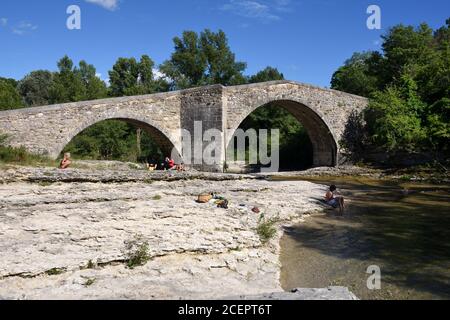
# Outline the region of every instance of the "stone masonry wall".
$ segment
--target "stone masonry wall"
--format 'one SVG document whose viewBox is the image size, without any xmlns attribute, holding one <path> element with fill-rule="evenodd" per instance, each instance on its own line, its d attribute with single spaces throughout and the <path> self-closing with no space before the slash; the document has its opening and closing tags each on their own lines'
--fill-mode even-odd
<svg viewBox="0 0 450 320">
<path fill-rule="evenodd" d="M 217 85 L 172 92 L 141 96 L 106 99 L 23 109 L 0 112 L 0 133 L 6 133 L 9 137 L 9 144 L 13 146 L 24 146 L 30 151 L 56 158 L 67 144 L 81 131 L 98 122 L 110 119 L 119 119 L 134 123 L 147 130 L 165 150 L 174 148 L 179 154 L 182 150 L 181 129 L 189 130 L 192 135 L 195 121 L 202 121 L 202 132 L 215 127 L 222 133 L 216 143 L 222 147 L 218 156 L 221 160 L 225 159 L 225 150 L 234 132 L 248 115 L 259 107 L 273 101 L 277 101 L 303 123 L 309 133 L 314 146 L 315 165 L 336 165 L 339 151 L 339 142 L 351 111 L 361 111 L 367 104 L 367 99 L 340 92 L 287 81 L 278 81 L 243 86 L 227 87 Z M 222 165 L 214 166 L 203 164 L 194 167 L 206 171 L 222 171 Z M 191 152 L 193 158 L 195 153 Z"/>
</svg>

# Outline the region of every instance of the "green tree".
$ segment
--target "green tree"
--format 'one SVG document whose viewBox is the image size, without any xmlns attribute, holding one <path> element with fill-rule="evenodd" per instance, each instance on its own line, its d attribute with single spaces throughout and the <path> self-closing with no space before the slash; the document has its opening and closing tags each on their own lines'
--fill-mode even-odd
<svg viewBox="0 0 450 320">
<path fill-rule="evenodd" d="M 52 85 L 50 88 L 50 103 L 63 103 L 81 101 L 86 97 L 86 88 L 81 77 L 80 73 L 75 71 L 73 67 L 73 61 L 66 55 L 57 63 L 59 71 L 54 74 L 54 80 Z"/>
<path fill-rule="evenodd" d="M 149 56 L 143 55 L 139 62 L 134 58 L 119 58 L 109 73 L 110 79 L 110 94 L 113 96 L 127 96 L 147 94 L 166 91 L 168 90 L 168 83 L 163 79 L 155 79 L 154 72 L 154 63 Z"/>
<path fill-rule="evenodd" d="M 215 33 L 207 29 L 200 34 L 200 48 L 206 58 L 207 67 L 206 72 L 207 84 L 237 85 L 245 83 L 245 78 L 242 73 L 246 68 L 246 63 L 236 61 L 235 55 L 231 50 L 228 44 L 228 40 L 225 33 L 221 30 Z"/>
<path fill-rule="evenodd" d="M 260 71 L 256 74 L 250 77 L 249 80 L 250 83 L 255 83 L 271 81 L 280 80 L 284 80 L 284 75 L 277 69 L 269 66 L 264 69 L 264 70 Z"/>
<path fill-rule="evenodd" d="M 15 109 L 23 107 L 22 99 L 18 91 L 14 85 L 15 80 L 10 79 L 0 78 L 0 110 L 8 110 Z"/>
<path fill-rule="evenodd" d="M 386 72 L 394 79 L 398 79 L 404 71 L 404 67 L 411 65 L 426 65 L 432 57 L 434 44 L 433 31 L 427 24 L 421 24 L 417 29 L 412 26 L 405 26 L 400 24 L 390 29 L 387 34 L 382 37 L 384 41 L 382 46 L 386 60 Z"/>
<path fill-rule="evenodd" d="M 359 123 L 356 127 L 360 130 L 363 126 L 367 132 L 361 133 L 362 137 L 367 137 L 369 142 L 366 148 L 379 148 L 383 151 L 393 153 L 400 151 L 420 151 L 426 153 L 433 150 L 437 160 L 441 155 L 448 154 L 449 136 L 448 128 L 449 116 L 448 99 L 450 95 L 450 18 L 445 25 L 434 31 L 426 24 L 422 24 L 418 27 L 399 25 L 392 27 L 383 37 L 383 52 L 374 52 L 367 56 L 356 54 L 332 76 L 332 88 L 370 97 L 370 104 L 364 115 L 366 125 Z M 358 141 L 354 140 L 357 145 L 352 146 L 346 145 L 346 149 L 361 151 L 361 145 Z"/>
<path fill-rule="evenodd" d="M 73 139 L 69 145 L 65 147 L 65 152 L 70 152 L 79 158 L 89 158 L 105 160 L 111 160 L 115 159 L 136 161 L 136 149 L 133 144 L 135 140 L 130 129 L 128 124 L 122 121 L 112 120 L 108 120 L 96 124 L 85 130 Z"/>
<path fill-rule="evenodd" d="M 77 77 L 80 77 L 85 88 L 85 100 L 91 100 L 98 99 L 107 97 L 107 88 L 105 82 L 98 78 L 95 67 L 93 65 L 89 64 L 82 60 L 79 64 L 79 68 L 74 70 Z"/>
<path fill-rule="evenodd" d="M 173 39 L 174 43 L 174 51 L 171 56 L 170 60 L 163 63 L 160 68 L 162 72 L 172 79 L 172 88 L 179 89 L 212 84 L 232 85 L 245 83 L 246 79 L 243 75 L 246 65 L 245 63 L 236 61 L 235 55 L 231 50 L 228 44 L 228 40 L 224 32 L 220 30 L 216 33 L 206 29 L 198 35 L 195 31 L 185 31 L 180 39 L 178 36 Z"/>
<path fill-rule="evenodd" d="M 10 78 L 6 78 L 0 77 L 0 81 L 3 81 L 9 84 L 15 88 L 17 88 L 18 85 L 18 81 L 14 79 Z"/>
<path fill-rule="evenodd" d="M 50 102 L 50 94 L 49 89 L 53 84 L 53 75 L 50 71 L 44 70 L 38 70 L 32 72 L 24 77 L 18 84 L 18 89 L 26 104 L 28 106 L 32 107 L 37 106 L 48 105 Z"/>
<path fill-rule="evenodd" d="M 376 76 L 371 74 L 371 70 L 374 70 L 373 65 L 378 62 L 379 57 L 373 52 L 367 52 L 363 53 L 355 53 L 350 59 L 345 62 L 344 66 L 341 67 L 333 74 L 331 82 L 331 88 L 342 91 L 363 96 L 368 97 L 378 89 L 378 80 Z"/>
<path fill-rule="evenodd" d="M 450 143 L 449 145 L 450 137 L 450 98 L 443 98 L 427 108 L 426 113 L 427 131 L 427 135 L 429 142 L 434 150 L 441 151 L 448 154 L 450 150 Z"/>
<path fill-rule="evenodd" d="M 368 125 L 370 135 L 375 144 L 383 147 L 392 152 L 405 151 L 409 152 L 420 151 L 426 137 L 426 133 L 421 124 L 421 115 L 425 106 L 418 97 L 417 92 L 417 87 L 414 81 L 408 76 L 402 76 L 402 85 L 389 87 L 385 91 L 375 93 L 365 114 L 365 119 Z"/>
</svg>

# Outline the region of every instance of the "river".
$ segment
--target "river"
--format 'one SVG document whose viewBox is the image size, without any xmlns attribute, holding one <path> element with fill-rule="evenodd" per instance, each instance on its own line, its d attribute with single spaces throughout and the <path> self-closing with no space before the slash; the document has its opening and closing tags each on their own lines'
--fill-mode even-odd
<svg viewBox="0 0 450 320">
<path fill-rule="evenodd" d="M 321 178 L 293 178 L 324 184 L 336 184 L 341 192 L 349 201 L 344 217 L 337 216 L 336 212 L 329 210 L 321 214 L 314 214 L 303 223 L 287 229 L 281 241 L 281 282 L 284 289 L 289 290 L 298 287 L 316 288 L 334 285 L 347 287 L 361 299 L 450 299 L 450 186 L 433 184 L 359 178 Z M 366 273 L 368 266 L 379 266 L 381 271 L 381 290 L 369 290 L 366 283 L 371 274 Z M 279 180 L 293 180 L 285 177 Z"/>
</svg>

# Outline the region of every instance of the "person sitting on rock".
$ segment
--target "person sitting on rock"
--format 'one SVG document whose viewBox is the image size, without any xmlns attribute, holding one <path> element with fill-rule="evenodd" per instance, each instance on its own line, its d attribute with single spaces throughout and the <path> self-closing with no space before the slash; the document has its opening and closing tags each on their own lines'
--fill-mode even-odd
<svg viewBox="0 0 450 320">
<path fill-rule="evenodd" d="M 65 153 L 63 158 L 60 163 L 60 169 L 64 169 L 62 170 L 69 168 L 69 167 L 72 163 L 70 159 L 71 156 L 70 153 Z"/>
<path fill-rule="evenodd" d="M 331 185 L 325 196 L 325 200 L 327 204 L 334 208 L 339 208 L 339 211 L 342 216 L 343 213 L 345 208 L 345 204 L 344 197 L 335 195 L 337 188 L 335 185 Z"/>
<path fill-rule="evenodd" d="M 172 159 L 168 157 L 166 157 L 164 162 L 163 165 L 164 170 L 171 170 L 175 169 L 175 161 Z"/>
<path fill-rule="evenodd" d="M 148 170 L 149 171 L 153 171 L 157 170 L 158 166 L 157 164 L 151 164 L 147 163 L 146 166 Z"/>
</svg>

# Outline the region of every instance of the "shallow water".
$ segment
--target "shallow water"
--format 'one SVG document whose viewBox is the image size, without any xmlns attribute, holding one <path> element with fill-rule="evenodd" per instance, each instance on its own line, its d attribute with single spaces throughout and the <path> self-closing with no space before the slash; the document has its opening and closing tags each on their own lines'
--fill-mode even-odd
<svg viewBox="0 0 450 320">
<path fill-rule="evenodd" d="M 360 299 L 450 299 L 450 186 L 396 181 L 349 178 L 321 178 L 301 179 L 323 184 L 337 184 L 340 192 L 349 200 L 344 217 L 339 217 L 336 211 L 328 210 L 323 214 L 316 214 L 308 218 L 305 223 L 287 229 L 281 241 L 281 280 L 284 290 L 290 290 L 297 287 L 322 287 L 333 285 L 349 287 Z M 366 287 L 370 274 L 365 273 L 370 265 L 378 265 L 381 269 L 381 290 L 370 290 Z M 288 178 L 282 180 L 294 180 Z"/>
</svg>

